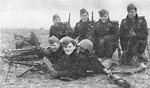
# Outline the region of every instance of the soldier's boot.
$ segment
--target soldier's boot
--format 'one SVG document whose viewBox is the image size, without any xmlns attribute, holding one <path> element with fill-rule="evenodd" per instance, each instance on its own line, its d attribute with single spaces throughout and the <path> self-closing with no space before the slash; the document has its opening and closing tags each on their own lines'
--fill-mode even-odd
<svg viewBox="0 0 150 88">
<path fill-rule="evenodd" d="M 139 73 L 143 71 L 147 68 L 147 61 L 149 60 L 147 60 L 145 55 L 144 54 L 141 54 L 137 55 L 139 63 L 139 65 L 134 71 L 135 73 Z"/>
<path fill-rule="evenodd" d="M 138 56 L 138 61 L 141 62 L 147 63 L 148 62 L 148 58 L 144 55 L 146 54 L 141 54 L 139 55 Z"/>
</svg>

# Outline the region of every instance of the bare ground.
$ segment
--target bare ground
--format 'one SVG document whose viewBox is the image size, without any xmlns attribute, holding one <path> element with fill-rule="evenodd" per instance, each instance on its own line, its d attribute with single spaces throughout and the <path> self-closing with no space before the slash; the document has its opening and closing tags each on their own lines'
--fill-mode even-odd
<svg viewBox="0 0 150 88">
<path fill-rule="evenodd" d="M 106 76 L 102 74 L 97 75 L 93 77 L 91 77 L 81 78 L 81 79 L 68 82 L 62 81 L 55 79 L 50 78 L 48 75 L 49 74 L 41 74 L 37 72 L 35 73 L 29 72 L 22 77 L 21 78 L 17 78 L 16 75 L 20 74 L 23 71 L 29 67 L 23 66 L 17 66 L 17 69 L 13 66 L 9 75 L 7 82 L 4 82 L 4 80 L 8 66 L 0 60 L 0 88 L 122 88 L 118 86 L 113 84 L 112 84 L 108 81 Z M 137 74 L 131 75 L 118 75 L 126 79 L 132 86 L 132 88 L 150 88 L 150 65 L 145 71 Z M 6 30 L 1 30 L 1 50 L 3 49 L 14 48 L 14 43 L 13 34 L 16 33 L 26 34 L 31 31 L 32 30 L 30 30 L 26 30 L 16 29 L 12 30 L 4 29 Z M 38 37 L 42 45 L 42 46 L 47 47 L 48 45 L 47 39 L 48 35 L 48 31 L 42 30 L 33 30 L 37 35 Z M 122 67 L 117 67 L 114 69 L 120 70 L 124 70 L 131 69 L 131 67 L 127 66 L 120 66 Z M 116 57 L 116 55 L 113 56 Z"/>
</svg>

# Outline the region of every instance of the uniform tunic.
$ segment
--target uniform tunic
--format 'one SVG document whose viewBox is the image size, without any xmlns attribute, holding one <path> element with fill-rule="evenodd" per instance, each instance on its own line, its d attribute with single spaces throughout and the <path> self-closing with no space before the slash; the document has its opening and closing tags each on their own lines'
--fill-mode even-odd
<svg viewBox="0 0 150 88">
<path fill-rule="evenodd" d="M 71 36 L 71 35 L 73 31 L 71 27 L 67 26 L 68 25 L 61 22 L 59 23 L 57 24 L 59 25 L 52 25 L 50 28 L 49 37 L 54 36 L 55 36 L 59 39 L 60 39 L 65 36 Z"/>
<path fill-rule="evenodd" d="M 78 40 L 81 41 L 82 39 L 86 39 L 88 33 L 89 34 L 91 32 L 92 28 L 92 22 L 88 20 L 87 22 L 82 22 L 80 19 L 80 21 L 76 23 L 74 30 L 74 34 L 73 32 L 74 38 L 80 37 L 79 38 Z"/>
<path fill-rule="evenodd" d="M 120 28 L 120 35 L 121 47 L 123 51 L 127 50 L 128 53 L 127 56 L 132 57 L 133 55 L 137 55 L 138 56 L 144 53 L 145 47 L 146 49 L 146 45 L 148 34 L 148 32 L 147 23 L 144 17 L 143 16 L 139 17 L 137 14 L 131 21 L 131 18 L 130 20 L 128 16 L 124 19 L 122 20 Z M 129 30 L 130 32 L 131 30 L 135 32 L 136 35 L 133 37 L 132 38 L 129 34 Z"/>
<path fill-rule="evenodd" d="M 94 38 L 94 46 L 96 54 L 99 58 L 103 57 L 107 57 L 110 58 L 114 52 L 116 48 L 116 44 L 119 38 L 119 33 L 118 22 L 116 21 L 110 21 L 109 19 L 104 23 L 100 20 L 98 21 L 94 27 L 94 30 L 92 34 Z M 100 40 L 104 40 L 104 43 L 102 44 L 101 45 Z"/>
</svg>

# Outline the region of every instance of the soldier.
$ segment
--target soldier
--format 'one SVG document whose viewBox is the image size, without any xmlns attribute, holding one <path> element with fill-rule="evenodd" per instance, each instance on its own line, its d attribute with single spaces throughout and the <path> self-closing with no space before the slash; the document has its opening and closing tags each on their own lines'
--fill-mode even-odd
<svg viewBox="0 0 150 88">
<path fill-rule="evenodd" d="M 119 32 L 118 21 L 111 21 L 109 18 L 109 14 L 107 10 L 103 9 L 99 11 L 100 18 L 98 22 L 97 21 L 94 27 L 93 33 L 90 33 L 93 35 L 94 39 L 94 45 L 96 56 L 100 58 L 111 58 L 113 54 L 116 49 L 117 43 L 119 36 Z"/>
<path fill-rule="evenodd" d="M 49 39 L 49 41 L 50 47 L 49 47 L 44 51 L 45 53 L 45 57 L 50 60 L 50 61 L 52 64 L 56 64 L 62 56 L 64 52 L 60 43 L 60 41 L 57 37 L 53 36 L 52 35 Z"/>
<path fill-rule="evenodd" d="M 145 16 L 138 16 L 137 11 L 137 9 L 134 4 L 129 4 L 127 7 L 128 14 L 126 18 L 122 20 L 120 28 L 120 35 L 121 47 L 123 52 L 123 56 L 125 64 L 130 64 L 130 62 L 133 57 L 133 56 L 137 56 L 139 61 L 141 64 L 141 66 L 145 66 L 144 65 L 143 61 L 144 63 L 146 60 L 146 59 L 143 54 L 146 47 L 147 38 L 148 34 L 148 30 L 146 21 L 144 17 Z"/>
<path fill-rule="evenodd" d="M 55 36 L 59 39 L 61 39 L 63 37 L 69 35 L 67 36 L 71 36 L 72 32 L 73 32 L 71 27 L 66 23 L 62 23 L 60 17 L 58 15 L 54 15 L 53 18 L 54 26 L 53 24 L 50 28 L 49 37 L 54 36 Z"/>
<path fill-rule="evenodd" d="M 74 79 L 78 79 L 78 78 L 86 76 L 86 72 L 88 69 L 88 65 L 89 65 L 87 60 L 85 56 L 80 52 L 77 52 L 76 42 L 71 38 L 69 37 L 64 37 L 63 39 L 62 37 L 62 41 L 61 39 L 62 43 L 63 49 L 65 53 L 62 57 L 60 61 L 56 64 L 55 65 L 51 65 L 51 67 L 49 67 L 51 72 L 52 76 L 56 78 L 67 77 Z"/>
<path fill-rule="evenodd" d="M 73 36 L 74 34 L 74 38 L 78 38 L 79 41 L 81 41 L 81 40 L 86 38 L 87 34 L 92 30 L 92 23 L 93 22 L 89 21 L 89 14 L 85 8 L 84 8 L 80 10 L 80 17 L 82 19 L 78 22 L 77 22 L 75 26 Z"/>
<path fill-rule="evenodd" d="M 96 74 L 102 74 L 102 73 L 106 75 L 107 76 L 109 80 L 111 80 L 116 84 L 121 86 L 125 88 L 130 88 L 130 85 L 127 81 L 120 77 L 116 75 L 112 74 L 111 73 L 110 75 L 111 71 L 109 71 L 110 66 L 108 62 L 109 61 L 100 62 L 96 56 L 94 55 L 93 50 L 93 45 L 92 41 L 91 41 L 88 39 L 83 39 L 83 41 L 82 39 L 80 43 L 79 41 L 78 47 L 79 45 L 79 50 L 84 56 L 85 54 L 85 56 L 88 61 L 87 63 L 89 64 L 88 67 L 88 69 L 86 73 L 86 76 L 88 76 L 90 72 L 90 75 L 93 74 L 91 75 Z"/>
<path fill-rule="evenodd" d="M 33 57 L 31 56 L 31 58 L 34 58 L 34 56 L 36 56 L 40 59 L 43 58 L 43 49 L 44 48 L 40 47 L 40 44 L 37 37 L 34 32 L 30 32 L 32 33 L 29 33 L 25 36 L 23 36 L 19 34 L 14 34 L 15 42 L 16 49 L 26 49 L 30 48 L 34 50 L 31 52 L 30 51 L 26 53 L 27 52 L 23 53 L 25 56 L 32 55 L 33 55 Z"/>
<path fill-rule="evenodd" d="M 87 39 L 85 39 L 81 40 L 78 44 L 79 49 L 78 47 L 78 49 L 81 53 L 85 55 L 88 61 L 89 65 L 88 66 L 87 75 L 90 73 L 94 74 L 92 73 L 97 74 L 102 73 L 102 72 L 104 68 L 104 66 L 102 66 L 102 65 L 98 60 L 94 54 L 93 51 L 93 42 L 91 40 Z"/>
<path fill-rule="evenodd" d="M 86 77 L 89 70 L 92 70 L 95 75 L 95 73 L 98 74 L 104 72 L 110 79 L 114 80 L 114 81 L 116 84 L 124 86 L 126 88 L 131 88 L 128 86 L 130 86 L 126 81 L 118 76 L 110 74 L 109 73 L 109 72 L 97 59 L 93 60 L 95 58 L 91 58 L 90 55 L 91 53 L 92 55 L 93 48 L 93 44 L 90 40 L 86 39 L 82 40 L 78 45 L 78 47 L 77 49 L 76 43 L 72 38 L 68 37 L 63 37 L 61 41 L 62 41 L 62 45 L 65 53 L 57 64 L 53 65 L 50 61 L 48 64 L 51 76 L 55 77 L 53 78 L 58 78 L 62 80 L 70 81 L 74 79 L 78 79 L 82 77 Z M 47 62 L 47 60 L 45 59 L 42 60 L 45 62 Z M 93 62 L 95 63 L 91 63 L 90 60 Z"/>
<path fill-rule="evenodd" d="M 15 42 L 16 49 L 20 49 L 26 46 L 39 46 L 38 38 L 37 37 L 34 32 L 32 32 L 28 34 L 24 37 L 23 35 L 18 34 L 14 34 Z"/>
</svg>

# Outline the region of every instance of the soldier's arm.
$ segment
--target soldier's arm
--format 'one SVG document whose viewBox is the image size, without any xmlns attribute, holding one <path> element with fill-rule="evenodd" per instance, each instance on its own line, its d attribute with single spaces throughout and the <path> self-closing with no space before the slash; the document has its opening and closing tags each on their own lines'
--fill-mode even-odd
<svg viewBox="0 0 150 88">
<path fill-rule="evenodd" d="M 76 79 L 76 77 L 72 72 L 68 71 L 58 71 L 53 75 L 52 75 L 54 78 L 61 79 L 61 77 L 65 77 L 73 79 Z"/>
<path fill-rule="evenodd" d="M 66 28 L 65 33 L 66 35 L 72 37 L 73 30 L 69 24 L 65 24 L 65 30 Z"/>
<path fill-rule="evenodd" d="M 140 39 L 146 40 L 148 36 L 148 32 L 147 23 L 144 17 L 142 19 L 141 17 L 142 24 L 141 28 L 142 27 L 141 29 L 136 35 L 137 38 Z"/>
<path fill-rule="evenodd" d="M 76 59 L 76 60 L 73 67 L 74 67 L 72 72 L 76 74 L 78 79 L 79 76 L 80 77 L 84 76 L 85 72 L 87 72 L 88 68 L 89 70 L 89 65 L 88 58 L 87 58 L 83 55 L 82 55 L 77 58 Z"/>
<path fill-rule="evenodd" d="M 122 50 L 125 50 L 126 48 L 128 37 L 129 39 L 127 32 L 126 34 L 126 29 L 124 29 L 124 26 L 126 21 L 127 20 L 123 19 L 120 26 L 120 32 L 119 33 L 121 46 Z"/>
<path fill-rule="evenodd" d="M 129 33 L 127 31 L 129 30 L 125 29 L 124 28 L 126 21 L 127 20 L 123 19 L 120 26 L 120 31 L 119 35 L 120 33 L 120 38 L 123 39 L 129 39 Z"/>
<path fill-rule="evenodd" d="M 49 57 L 51 53 L 50 48 L 49 46 L 48 48 L 43 50 L 44 55 L 45 57 Z"/>
<path fill-rule="evenodd" d="M 53 24 L 50 28 L 49 35 L 50 38 L 53 34 L 54 36 L 54 28 Z"/>
<path fill-rule="evenodd" d="M 116 23 L 114 25 L 114 41 L 117 41 L 119 38 L 119 25 L 117 20 Z"/>
</svg>

